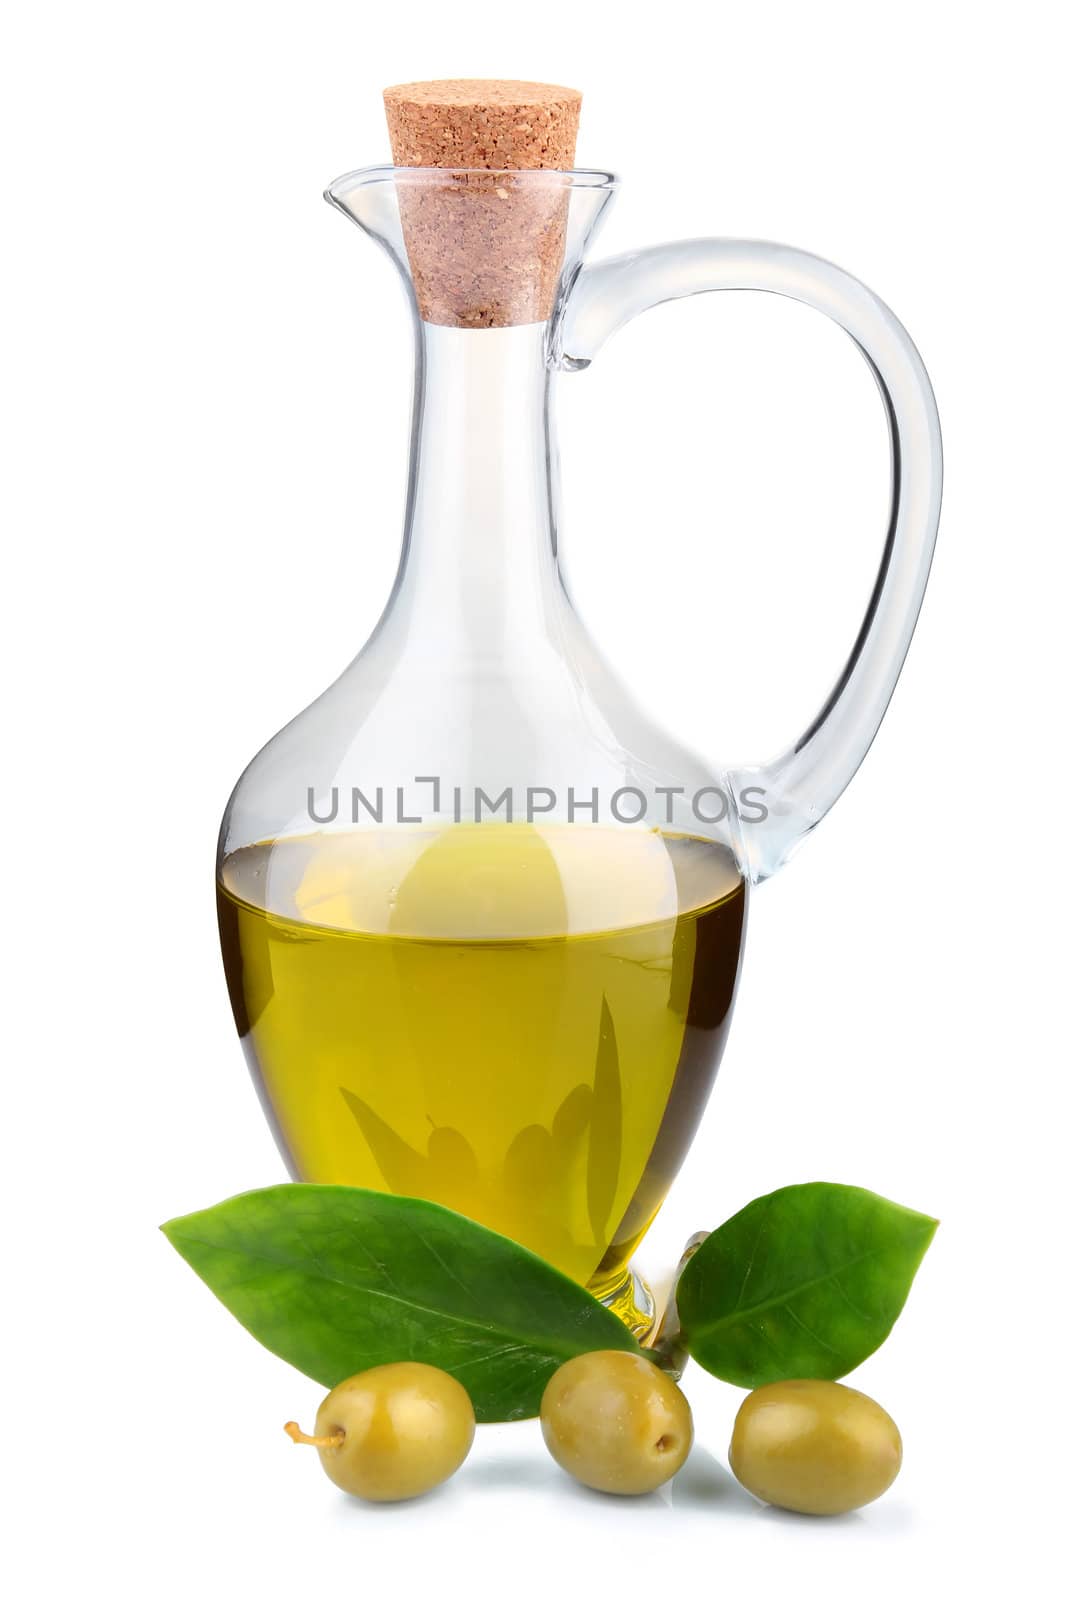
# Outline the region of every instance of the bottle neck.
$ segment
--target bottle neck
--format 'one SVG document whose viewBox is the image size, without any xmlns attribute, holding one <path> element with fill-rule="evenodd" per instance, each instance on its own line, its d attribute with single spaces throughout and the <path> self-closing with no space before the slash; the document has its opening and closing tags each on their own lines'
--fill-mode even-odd
<svg viewBox="0 0 1067 1600">
<path fill-rule="evenodd" d="M 544 323 L 496 329 L 460 329 L 422 323 L 420 372 L 414 412 L 409 500 L 397 606 L 406 612 L 410 630 L 429 630 L 429 637 L 478 656 L 514 653 L 518 638 L 544 633 L 558 590 L 553 517 L 553 458 Z"/>
</svg>

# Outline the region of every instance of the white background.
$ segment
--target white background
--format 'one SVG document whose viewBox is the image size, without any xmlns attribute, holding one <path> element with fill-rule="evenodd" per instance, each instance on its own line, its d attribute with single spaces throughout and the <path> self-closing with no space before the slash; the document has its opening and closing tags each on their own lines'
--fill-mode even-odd
<svg viewBox="0 0 1067 1600">
<path fill-rule="evenodd" d="M 11 6 L 0 45 L 3 253 L 4 632 L 8 741 L 5 957 L 6 1508 L 16 1529 L 3 1563 L 18 1595 L 215 1596 L 670 1593 L 815 1595 L 1046 1592 L 1062 1451 L 1063 697 L 1062 54 L 1054 8 L 1038 4 L 567 4 L 100 3 Z M 924 353 L 943 412 L 947 470 L 942 539 L 913 651 L 873 754 L 829 821 L 779 879 L 757 891 L 735 1029 L 703 1129 L 640 1258 L 655 1278 L 686 1239 L 771 1187 L 815 1177 L 862 1183 L 944 1220 L 892 1339 L 854 1378 L 899 1420 L 906 1464 L 890 1496 L 861 1514 L 822 1524 L 757 1507 L 723 1470 L 737 1391 L 692 1374 L 699 1447 L 673 1488 L 642 1503 L 604 1501 L 562 1479 L 532 1426 L 483 1430 L 462 1476 L 426 1503 L 378 1511 L 344 1500 L 280 1432 L 285 1418 L 312 1419 L 319 1391 L 246 1337 L 154 1232 L 159 1220 L 283 1176 L 234 1038 L 214 940 L 211 868 L 219 813 L 244 761 L 345 665 L 377 617 L 398 557 L 410 350 L 404 303 L 387 261 L 318 198 L 338 172 L 388 157 L 380 87 L 448 74 L 542 77 L 586 90 L 579 160 L 625 176 L 601 251 L 702 232 L 780 237 L 846 264 L 894 305 Z M 845 339 L 801 309 L 761 297 L 720 296 L 654 313 L 618 337 L 587 374 L 561 380 L 567 565 L 589 626 L 663 720 L 722 757 L 758 760 L 799 730 L 845 655 L 877 559 L 886 495 L 884 423 L 873 385 Z"/>
</svg>

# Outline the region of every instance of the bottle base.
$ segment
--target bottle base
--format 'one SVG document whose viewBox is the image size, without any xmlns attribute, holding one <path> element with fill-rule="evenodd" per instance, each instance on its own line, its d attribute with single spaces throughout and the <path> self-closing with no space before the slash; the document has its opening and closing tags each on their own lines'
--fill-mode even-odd
<svg viewBox="0 0 1067 1600">
<path fill-rule="evenodd" d="M 656 1324 L 656 1309 L 653 1295 L 644 1280 L 635 1272 L 627 1270 L 621 1280 L 596 1297 L 619 1318 L 642 1346 L 651 1344 Z"/>
</svg>

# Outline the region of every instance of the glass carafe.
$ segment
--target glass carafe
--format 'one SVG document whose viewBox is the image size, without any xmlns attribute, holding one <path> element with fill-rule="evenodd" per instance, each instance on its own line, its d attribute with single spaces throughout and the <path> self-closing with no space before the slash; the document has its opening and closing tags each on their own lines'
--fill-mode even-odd
<svg viewBox="0 0 1067 1600">
<path fill-rule="evenodd" d="M 940 441 L 933 393 L 914 345 L 886 305 L 845 272 L 793 248 L 735 240 L 691 240 L 585 265 L 584 252 L 617 186 L 608 173 L 446 171 L 381 167 L 340 178 L 326 196 L 387 250 L 408 285 L 416 336 L 416 376 L 405 536 L 398 577 L 380 624 L 347 671 L 255 757 L 237 784 L 223 819 L 218 858 L 220 926 L 232 1006 L 265 1110 L 293 1177 L 414 1194 L 455 1208 L 539 1252 L 647 1331 L 652 1310 L 628 1263 L 679 1169 L 704 1108 L 729 1030 L 751 888 L 781 865 L 847 786 L 879 726 L 909 644 L 934 547 L 940 492 Z M 585 368 L 609 335 L 641 310 L 678 296 L 742 287 L 787 295 L 821 310 L 851 334 L 872 370 L 887 409 L 894 480 L 889 534 L 871 601 L 833 693 L 793 744 L 769 765 L 723 770 L 675 743 L 646 719 L 589 639 L 565 591 L 557 561 L 557 499 L 553 396 L 558 376 Z"/>
</svg>

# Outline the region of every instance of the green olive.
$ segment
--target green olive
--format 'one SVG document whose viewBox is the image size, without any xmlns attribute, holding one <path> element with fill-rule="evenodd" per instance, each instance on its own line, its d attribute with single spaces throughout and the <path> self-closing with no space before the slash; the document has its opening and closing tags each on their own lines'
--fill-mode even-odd
<svg viewBox="0 0 1067 1600">
<path fill-rule="evenodd" d="M 635 1353 L 608 1350 L 581 1355 L 562 1365 L 548 1382 L 541 1404 L 541 1427 L 548 1448 L 557 1463 L 582 1483 L 597 1490 L 623 1495 L 645 1494 L 668 1481 L 686 1461 L 692 1442 L 692 1419 L 689 1404 L 675 1383 L 649 1360 Z"/>
<path fill-rule="evenodd" d="M 421 1495 L 450 1477 L 465 1460 L 474 1438 L 475 1417 L 468 1393 L 451 1375 L 432 1366 L 412 1361 L 376 1367 L 345 1380 L 333 1389 L 318 1408 L 315 1437 L 304 1436 L 293 1422 L 285 1430 L 298 1442 L 317 1445 L 324 1471 L 346 1493 L 371 1501 L 399 1501 Z"/>
<path fill-rule="evenodd" d="M 814 1515 L 829 1515 L 857 1509 L 881 1496 L 895 1480 L 903 1458 L 900 1434 L 891 1417 L 871 1398 L 845 1385 L 821 1380 L 797 1380 L 772 1383 L 752 1392 L 741 1405 L 735 1423 L 729 1456 L 731 1466 L 740 1483 L 758 1498 L 781 1508 Z"/>
</svg>

